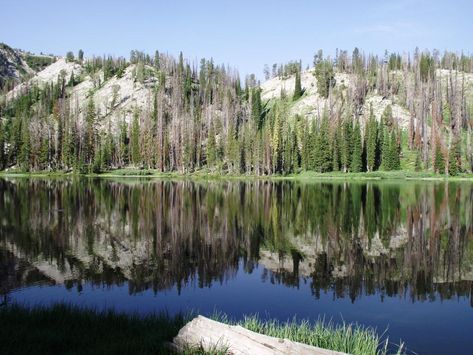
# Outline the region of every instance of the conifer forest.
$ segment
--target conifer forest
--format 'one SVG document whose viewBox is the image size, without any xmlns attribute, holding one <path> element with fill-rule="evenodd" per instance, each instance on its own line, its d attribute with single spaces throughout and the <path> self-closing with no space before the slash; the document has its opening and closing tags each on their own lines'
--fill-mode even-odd
<svg viewBox="0 0 473 355">
<path fill-rule="evenodd" d="M 106 56 L 86 58 L 82 49 L 76 54 L 68 52 L 65 58 L 53 58 L 41 68 L 56 67 L 47 81 L 34 80 L 35 76 L 19 85 L 3 79 L 0 106 L 0 169 L 7 170 L 94 173 L 129 167 L 167 172 L 188 173 L 199 171 L 240 175 L 296 174 L 302 171 L 327 172 L 363 172 L 399 170 L 425 171 L 452 176 L 473 171 L 472 131 L 473 123 L 473 56 L 448 52 L 416 50 L 409 54 L 387 53 L 383 56 L 366 54 L 357 48 L 352 52 L 337 50 L 335 57 L 325 56 L 321 50 L 315 53 L 313 64 L 303 68 L 300 60 L 265 67 L 263 82 L 253 74 L 245 76 L 229 67 L 204 58 L 197 63 L 185 59 L 182 53 L 176 58 L 158 51 L 153 55 L 133 50 L 128 58 Z M 305 99 L 314 101 L 311 115 L 297 109 L 298 102 Z M 265 82 L 276 83 L 276 94 L 265 98 Z M 309 82 L 314 87 L 305 87 L 303 82 Z M 379 101 L 369 101 L 374 95 Z"/>
</svg>

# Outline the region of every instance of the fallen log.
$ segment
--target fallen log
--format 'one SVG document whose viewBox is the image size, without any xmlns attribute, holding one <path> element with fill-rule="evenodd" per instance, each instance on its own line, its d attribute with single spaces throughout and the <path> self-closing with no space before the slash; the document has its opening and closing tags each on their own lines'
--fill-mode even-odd
<svg viewBox="0 0 473 355">
<path fill-rule="evenodd" d="M 179 352 L 189 348 L 200 347 L 207 351 L 216 350 L 226 350 L 227 354 L 240 355 L 251 355 L 255 354 L 262 355 L 290 354 L 307 355 L 347 355 L 343 353 L 311 346 L 286 339 L 280 339 L 253 332 L 240 326 L 232 326 L 215 321 L 202 316 L 198 316 L 183 327 L 178 334 L 173 340 L 172 348 Z"/>
</svg>

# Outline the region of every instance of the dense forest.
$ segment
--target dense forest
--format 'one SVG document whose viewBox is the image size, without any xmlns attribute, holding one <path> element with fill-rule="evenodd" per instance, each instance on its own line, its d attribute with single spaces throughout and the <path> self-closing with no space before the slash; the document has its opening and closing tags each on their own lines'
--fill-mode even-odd
<svg viewBox="0 0 473 355">
<path fill-rule="evenodd" d="M 265 79 L 294 77 L 293 95 L 282 91 L 278 99 L 264 100 L 260 83 L 254 75 L 247 76 L 243 83 L 237 71 L 204 58 L 198 63 L 190 63 L 180 54 L 178 59 L 158 51 L 152 56 L 133 50 L 129 59 L 106 56 L 85 59 L 82 49 L 77 55 L 67 53 L 65 61 L 81 68 L 80 73 L 62 71 L 56 80 L 41 84 L 26 82 L 18 91 L 3 87 L 0 103 L 0 170 L 43 171 L 72 171 L 80 173 L 97 173 L 125 167 L 184 173 L 202 170 L 219 173 L 264 175 L 297 173 L 303 171 L 330 172 L 334 171 L 353 172 L 408 169 L 454 175 L 473 170 L 472 130 L 473 122 L 473 93 L 472 88 L 473 56 L 415 50 L 413 54 L 388 53 L 384 56 L 367 55 L 356 49 L 349 55 L 347 51 L 340 51 L 332 58 L 318 51 L 314 57 L 313 68 L 308 69 L 316 78 L 318 95 L 325 103 L 315 119 L 302 114 L 290 114 L 290 108 L 307 93 L 301 83 L 302 64 L 298 61 L 264 67 Z M 105 109 L 94 100 L 94 93 L 112 80 L 118 80 L 130 74 L 133 87 L 143 87 L 150 99 L 132 109 L 120 110 L 119 85 L 114 85 Z M 409 112 L 409 123 L 403 126 L 389 104 L 380 118 L 375 117 L 372 106 L 366 111 L 366 99 L 373 93 L 397 103 Z M 81 101 L 75 94 L 86 81 L 92 85 Z M 338 74 L 346 74 L 350 81 L 348 85 L 336 85 Z"/>
</svg>

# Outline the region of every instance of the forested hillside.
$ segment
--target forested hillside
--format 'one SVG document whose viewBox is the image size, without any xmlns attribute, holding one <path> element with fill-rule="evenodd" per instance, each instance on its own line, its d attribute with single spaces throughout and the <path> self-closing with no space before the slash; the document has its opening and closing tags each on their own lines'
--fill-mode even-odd
<svg viewBox="0 0 473 355">
<path fill-rule="evenodd" d="M 205 59 L 195 63 L 185 60 L 182 54 L 177 59 L 157 51 L 153 56 L 133 50 L 129 59 L 106 56 L 85 58 L 82 50 L 75 56 L 72 52 L 54 62 L 20 84 L 3 86 L 0 102 L 0 170 L 100 172 L 127 167 L 186 173 L 200 170 L 236 174 L 288 174 L 307 170 L 321 172 L 341 171 L 350 172 L 404 169 L 455 175 L 473 170 L 472 134 L 473 116 L 473 57 L 448 52 L 442 53 L 416 50 L 413 54 L 366 55 L 356 49 L 351 53 L 339 50 L 333 59 L 318 51 L 314 58 L 313 68 L 302 69 L 300 61 L 266 67 L 264 71 L 266 81 L 260 84 L 251 74 L 241 83 L 238 71 Z"/>
</svg>

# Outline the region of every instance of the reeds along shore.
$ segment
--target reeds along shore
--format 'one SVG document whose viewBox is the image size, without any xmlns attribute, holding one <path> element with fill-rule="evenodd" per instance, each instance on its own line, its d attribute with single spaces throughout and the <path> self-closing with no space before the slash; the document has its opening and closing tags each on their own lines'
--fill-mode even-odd
<svg viewBox="0 0 473 355">
<path fill-rule="evenodd" d="M 173 316 L 163 313 L 140 316 L 136 314 L 124 314 L 109 310 L 101 311 L 94 309 L 85 309 L 63 304 L 59 304 L 51 307 L 25 307 L 17 305 L 5 305 L 0 308 L 0 354 L 63 354 L 67 353 L 82 354 L 127 354 L 131 353 L 148 354 L 165 354 L 170 352 L 168 344 L 178 332 L 192 316 L 177 315 Z M 275 320 L 264 320 L 256 316 L 245 317 L 239 321 L 233 321 L 224 315 L 213 315 L 219 321 L 230 324 L 237 324 L 256 332 L 276 337 L 285 338 L 307 344 L 357 355 L 378 354 L 385 354 L 395 348 L 394 352 L 402 353 L 402 347 L 389 344 L 387 337 L 379 335 L 376 330 L 358 325 L 344 323 L 339 325 L 321 320 L 311 323 L 294 319 L 286 322 L 279 322 Z M 209 354 L 198 348 L 190 348 L 185 351 L 186 354 Z M 225 349 L 216 348 L 209 353 L 215 354 L 225 353 Z"/>
</svg>

